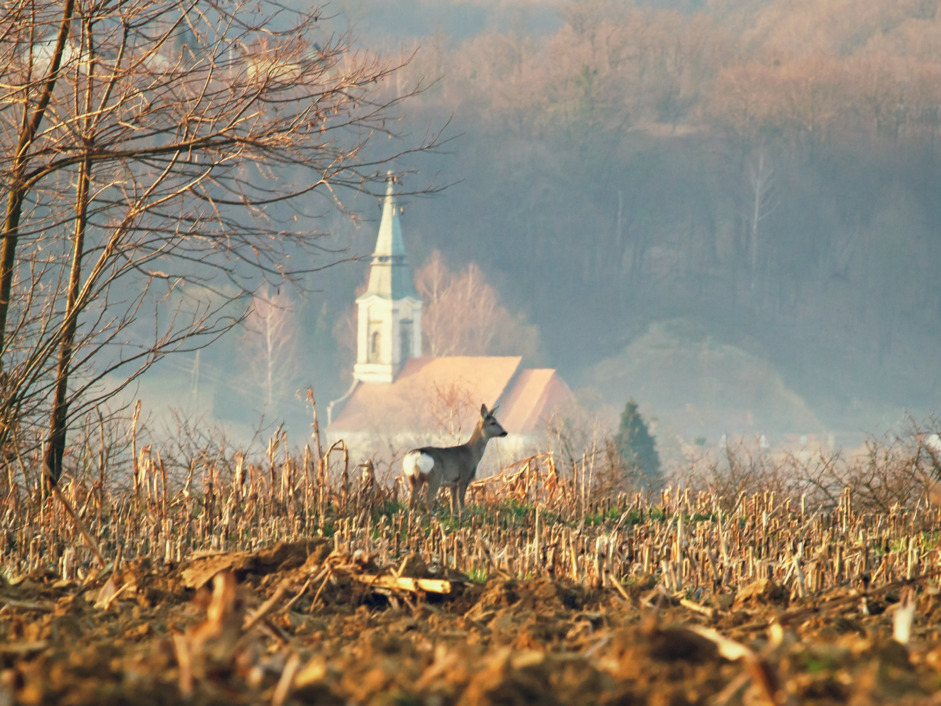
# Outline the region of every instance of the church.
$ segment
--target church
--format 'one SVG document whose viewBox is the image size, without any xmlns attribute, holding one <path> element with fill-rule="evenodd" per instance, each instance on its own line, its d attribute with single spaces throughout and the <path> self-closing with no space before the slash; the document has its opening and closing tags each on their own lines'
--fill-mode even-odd
<svg viewBox="0 0 941 706">
<path fill-rule="evenodd" d="M 498 408 L 496 416 L 509 435 L 491 443 L 477 475 L 488 476 L 502 466 L 546 448 L 546 422 L 555 414 L 566 415 L 576 404 L 573 393 L 554 369 L 525 369 L 520 356 L 422 356 L 422 301 L 415 289 L 408 262 L 394 192 L 394 178 L 389 177 L 375 249 L 370 262 L 367 288 L 357 299 L 357 354 L 350 391 L 329 405 L 327 437 L 330 444 L 342 438 L 354 458 L 397 458 L 413 446 L 452 445 L 465 441 L 476 424 L 481 404 Z"/>
</svg>

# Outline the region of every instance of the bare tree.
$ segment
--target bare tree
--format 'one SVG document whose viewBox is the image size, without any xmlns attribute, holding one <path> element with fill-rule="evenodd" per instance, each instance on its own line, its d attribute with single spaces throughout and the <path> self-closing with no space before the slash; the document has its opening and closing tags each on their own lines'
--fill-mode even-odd
<svg viewBox="0 0 941 706">
<path fill-rule="evenodd" d="M 775 186 L 775 176 L 763 149 L 759 149 L 745 162 L 747 203 L 743 216 L 745 220 L 748 237 L 748 245 L 750 256 L 751 290 L 755 291 L 758 281 L 758 275 L 761 263 L 762 237 L 761 227 L 763 223 L 774 211 L 778 204 Z"/>
<path fill-rule="evenodd" d="M 496 290 L 488 284 L 479 266 L 471 262 L 462 273 L 453 273 L 444 262 L 440 252 L 435 250 L 429 259 L 416 273 L 416 288 L 423 299 L 422 326 L 423 344 L 425 352 L 432 356 L 513 354 L 536 355 L 539 345 L 538 329 L 533 325 L 526 324 L 522 318 L 513 316 L 500 302 Z"/>
<path fill-rule="evenodd" d="M 318 246 L 320 235 L 308 219 L 327 205 L 342 207 L 341 188 L 367 189 L 397 154 L 427 148 L 437 137 L 380 152 L 369 146 L 372 135 L 390 133 L 397 105 L 416 91 L 386 91 L 382 84 L 403 64 L 352 50 L 349 37 L 324 34 L 319 10 L 295 13 L 276 3 L 206 5 L 193 0 L 147 0 L 130 4 L 112 0 L 64 0 L 64 4 L 15 0 L 0 24 L 0 183 L 6 203 L 0 257 L 0 446 L 9 439 L 16 422 L 35 424 L 41 414 L 49 415 L 45 462 L 53 481 L 60 477 L 68 421 L 118 392 L 167 352 L 205 346 L 243 318 L 248 296 L 265 279 L 280 280 L 332 264 L 339 256 Z"/>
<path fill-rule="evenodd" d="M 244 324 L 246 345 L 244 349 L 254 379 L 263 392 L 264 407 L 267 412 L 273 408 L 276 400 L 284 394 L 296 370 L 297 328 L 294 303 L 289 296 L 279 290 L 273 293 L 265 286 L 254 296 L 251 310 Z"/>
</svg>

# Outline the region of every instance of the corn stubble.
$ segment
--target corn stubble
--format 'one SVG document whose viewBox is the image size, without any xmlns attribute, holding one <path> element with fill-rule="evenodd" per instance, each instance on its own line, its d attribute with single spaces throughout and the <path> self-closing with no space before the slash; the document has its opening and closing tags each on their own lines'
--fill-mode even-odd
<svg viewBox="0 0 941 706">
<path fill-rule="evenodd" d="M 906 490 L 911 501 L 888 507 L 848 485 L 821 498 L 772 486 L 712 490 L 688 476 L 685 488 L 668 487 L 657 493 L 618 492 L 602 470 L 542 453 L 471 485 L 463 517 L 453 517 L 441 501 L 435 514 L 409 513 L 401 481 L 378 475 L 372 464 L 352 467 L 344 445 L 292 455 L 279 431 L 259 462 L 239 453 L 171 470 L 151 444 L 135 451 L 131 487 L 122 490 L 102 467 L 96 477 L 67 477 L 58 496 L 41 497 L 14 483 L 7 488 L 0 506 L 1 612 L 47 610 L 42 601 L 15 597 L 16 586 L 52 585 L 67 593 L 88 593 L 96 611 L 109 616 L 123 602 L 195 589 L 207 593 L 205 618 L 177 630 L 166 628 L 174 688 L 195 701 L 220 668 L 255 674 L 267 698 L 281 704 L 306 693 L 325 699 L 370 701 L 361 680 L 344 686 L 342 655 L 334 662 L 303 639 L 314 619 L 354 619 L 364 607 L 382 617 L 369 618 L 411 645 L 405 652 L 425 667 L 402 667 L 412 683 L 375 675 L 375 692 L 445 703 L 480 703 L 508 698 L 537 698 L 541 688 L 578 661 L 574 704 L 633 698 L 646 700 L 657 692 L 650 675 L 676 680 L 670 698 L 678 702 L 775 703 L 850 698 L 854 662 L 882 665 L 881 681 L 863 684 L 870 694 L 888 695 L 916 668 L 941 671 L 941 656 L 933 648 L 941 566 L 941 513 L 918 488 Z M 0 656 L 23 671 L 43 641 L 16 640 L 24 654 Z M 423 635 L 430 615 L 437 615 L 426 656 L 404 634 Z M 801 647 L 800 636 L 830 630 L 838 639 Z M 334 636 L 338 655 L 365 650 Z M 549 617 L 524 617 L 520 605 L 535 614 L 549 606 Z M 409 612 L 420 619 L 406 629 L 398 625 Z M 915 695 L 928 680 L 909 675 Z M 466 660 L 480 660 L 479 673 L 466 668 Z M 666 668 L 637 669 L 637 660 Z"/>
</svg>

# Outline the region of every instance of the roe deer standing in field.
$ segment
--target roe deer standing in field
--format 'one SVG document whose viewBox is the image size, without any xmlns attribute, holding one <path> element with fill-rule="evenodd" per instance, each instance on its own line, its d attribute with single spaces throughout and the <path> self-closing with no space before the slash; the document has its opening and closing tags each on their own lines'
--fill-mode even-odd
<svg viewBox="0 0 941 706">
<path fill-rule="evenodd" d="M 475 474 L 489 439 L 495 437 L 505 437 L 507 433 L 495 418 L 496 407 L 488 411 L 485 405 L 481 405 L 481 418 L 468 441 L 460 445 L 449 447 L 425 447 L 411 450 L 403 458 L 403 472 L 408 480 L 410 489 L 410 509 L 414 507 L 424 485 L 426 510 L 430 507 L 442 485 L 449 487 L 451 495 L 451 508 L 460 514 L 463 508 L 466 491 Z"/>
</svg>

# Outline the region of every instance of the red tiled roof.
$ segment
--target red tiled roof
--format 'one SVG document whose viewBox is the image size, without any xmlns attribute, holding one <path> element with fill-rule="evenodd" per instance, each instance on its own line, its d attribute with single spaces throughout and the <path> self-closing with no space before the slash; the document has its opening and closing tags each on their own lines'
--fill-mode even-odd
<svg viewBox="0 0 941 706">
<path fill-rule="evenodd" d="M 556 409 L 570 409 L 574 404 L 574 397 L 565 383 L 553 369 L 518 370 L 522 359 L 515 356 L 456 356 L 450 357 L 412 359 L 407 362 L 392 384 L 359 384 L 332 424 L 331 431 L 434 432 L 468 433 L 477 422 L 481 402 L 491 408 L 499 402 L 498 419 L 509 433 L 531 433 Z"/>
<path fill-rule="evenodd" d="M 553 369 L 531 369 L 521 371 L 517 379 L 501 404 L 499 419 L 505 428 L 518 432 L 530 432 L 535 430 L 557 409 L 570 410 L 574 403 L 574 396 L 566 384 Z"/>
<path fill-rule="evenodd" d="M 511 381 L 521 362 L 518 356 L 455 356 L 434 358 L 426 357 L 408 360 L 392 384 L 359 384 L 331 426 L 331 430 L 380 430 L 385 432 L 427 430 L 471 430 L 476 423 L 481 402 L 492 408 Z"/>
</svg>

